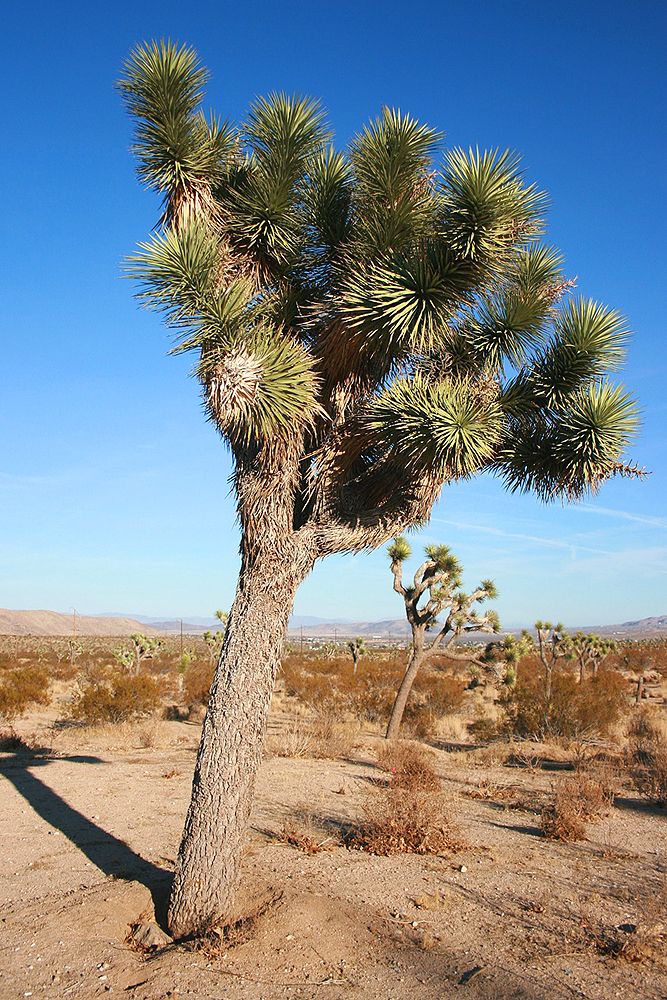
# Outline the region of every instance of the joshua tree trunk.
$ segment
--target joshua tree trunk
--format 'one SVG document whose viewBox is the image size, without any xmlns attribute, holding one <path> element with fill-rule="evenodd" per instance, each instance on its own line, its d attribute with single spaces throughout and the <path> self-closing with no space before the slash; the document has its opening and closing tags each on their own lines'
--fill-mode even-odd
<svg viewBox="0 0 667 1000">
<path fill-rule="evenodd" d="M 426 653 L 423 647 L 423 640 L 416 640 L 413 645 L 412 652 L 403 678 L 394 702 L 386 735 L 386 739 L 394 739 L 398 737 L 403 716 L 411 690 L 420 667 L 426 657 Z"/>
<path fill-rule="evenodd" d="M 177 938 L 199 933 L 228 919 L 238 876 L 243 840 L 249 816 L 256 774 L 260 763 L 269 708 L 284 637 L 296 590 L 313 564 L 309 553 L 297 543 L 293 534 L 269 517 L 256 522 L 250 534 L 259 538 L 258 550 L 249 553 L 249 533 L 246 528 L 240 577 L 210 695 L 193 780 L 192 795 L 178 857 L 168 916 L 170 932 Z"/>
</svg>

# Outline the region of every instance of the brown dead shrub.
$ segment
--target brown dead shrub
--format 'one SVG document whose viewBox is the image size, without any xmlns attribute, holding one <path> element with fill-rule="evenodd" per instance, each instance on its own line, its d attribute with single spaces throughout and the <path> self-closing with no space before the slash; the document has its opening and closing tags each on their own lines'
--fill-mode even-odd
<svg viewBox="0 0 667 1000">
<path fill-rule="evenodd" d="M 644 708 L 635 716 L 628 730 L 630 758 L 633 782 L 639 793 L 656 805 L 667 806 L 667 729 L 660 722 L 656 713 Z"/>
<path fill-rule="evenodd" d="M 596 676 L 587 678 L 580 684 L 573 671 L 563 670 L 553 676 L 551 699 L 545 699 L 543 674 L 533 658 L 529 657 L 520 663 L 516 686 L 504 695 L 504 703 L 509 729 L 514 735 L 525 738 L 605 736 L 616 726 L 627 704 L 627 683 L 618 672 L 605 668 L 600 670 Z"/>
<path fill-rule="evenodd" d="M 432 754 L 411 742 L 401 741 L 386 741 L 379 750 L 377 757 L 378 764 L 389 776 L 391 787 L 411 790 L 436 791 L 441 788 L 441 782 L 432 762 Z"/>
<path fill-rule="evenodd" d="M 457 836 L 447 813 L 441 793 L 391 786 L 371 791 L 364 806 L 364 819 L 347 835 L 348 846 L 374 854 L 384 856 L 406 853 L 443 855 L 457 851 L 463 846 Z"/>
<path fill-rule="evenodd" d="M 49 677 L 45 668 L 35 665 L 26 665 L 3 672 L 0 684 L 0 716 L 8 721 L 20 716 L 30 707 L 36 705 L 46 705 L 50 702 L 49 689 Z"/>
<path fill-rule="evenodd" d="M 586 823 L 594 820 L 607 812 L 613 800 L 613 794 L 604 783 L 581 772 L 571 777 L 564 779 L 559 783 L 553 796 L 553 801 L 542 810 L 540 818 L 541 828 L 545 837 L 564 842 L 572 842 L 585 838 Z"/>
<path fill-rule="evenodd" d="M 334 849 L 336 845 L 329 836 L 320 841 L 311 833 L 301 830 L 290 824 L 286 824 L 282 829 L 278 835 L 278 840 L 291 846 L 307 854 L 311 855 L 319 853 L 323 851 L 330 851 Z"/>
<path fill-rule="evenodd" d="M 437 854 L 451 853 L 462 847 L 446 809 L 440 781 L 427 752 L 422 748 L 407 742 L 392 741 L 385 744 L 378 754 L 378 764 L 389 776 L 388 785 L 370 789 L 363 807 L 363 820 L 350 830 L 347 838 L 348 846 L 379 855 L 390 855 L 402 853 Z"/>
<path fill-rule="evenodd" d="M 664 888 L 656 894 L 638 904 L 634 920 L 617 925 L 609 925 L 606 921 L 583 914 L 580 921 L 586 943 L 592 945 L 600 954 L 616 959 L 636 963 L 664 962 L 667 954 L 667 889 Z"/>
<path fill-rule="evenodd" d="M 186 704 L 190 705 L 197 704 L 206 706 L 208 702 L 210 689 L 213 679 L 214 669 L 213 663 L 196 660 L 188 665 L 184 673 L 183 686 L 183 693 Z"/>
<path fill-rule="evenodd" d="M 339 721 L 331 710 L 323 710 L 316 715 L 309 725 L 310 741 L 308 749 L 308 756 L 320 759 L 336 759 L 350 757 L 356 745 L 357 726 Z"/>
<path fill-rule="evenodd" d="M 337 759 L 349 757 L 355 748 L 358 730 L 355 724 L 339 721 L 329 709 L 325 709 L 310 719 L 300 718 L 292 720 L 277 734 L 269 741 L 269 751 L 278 756 L 293 758 Z"/>
<path fill-rule="evenodd" d="M 269 751 L 277 756 L 289 758 L 302 758 L 310 756 L 312 737 L 308 723 L 303 719 L 296 719 L 290 721 L 278 734 L 269 741 Z"/>
<path fill-rule="evenodd" d="M 87 724 L 106 723 L 120 723 L 135 718 L 152 714 L 157 710 L 160 704 L 161 688 L 159 681 L 147 674 L 139 674 L 135 675 L 116 670 L 92 676 L 82 682 L 81 687 L 70 707 L 70 718 Z"/>
</svg>

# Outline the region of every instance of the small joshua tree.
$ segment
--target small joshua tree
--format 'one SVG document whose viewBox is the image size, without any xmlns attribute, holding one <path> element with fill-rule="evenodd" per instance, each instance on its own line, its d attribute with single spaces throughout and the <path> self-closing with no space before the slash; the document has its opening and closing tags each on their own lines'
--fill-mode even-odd
<svg viewBox="0 0 667 1000">
<path fill-rule="evenodd" d="M 548 708 L 551 701 L 554 673 L 560 661 L 572 660 L 574 656 L 570 638 L 561 622 L 554 626 L 551 622 L 537 620 L 535 624 L 536 639 L 534 641 L 528 632 L 524 632 L 522 637 L 527 646 L 532 642 L 532 649 L 536 654 L 541 662 L 544 672 L 544 696 Z"/>
<path fill-rule="evenodd" d="M 367 653 L 367 649 L 363 637 L 357 637 L 354 639 L 349 641 L 347 645 L 353 660 L 353 674 L 356 675 L 359 658 Z"/>
<path fill-rule="evenodd" d="M 488 668 L 496 670 L 505 686 L 511 688 L 515 686 L 517 677 L 517 668 L 520 660 L 534 649 L 534 644 L 532 638 L 528 632 L 524 631 L 519 639 L 512 634 L 505 635 L 502 639 L 489 642 L 486 647 L 480 661 Z M 502 672 L 498 669 L 502 666 Z"/>
<path fill-rule="evenodd" d="M 228 613 L 219 609 L 214 612 L 215 616 L 223 626 L 223 630 L 217 630 L 214 634 L 211 630 L 207 630 L 202 634 L 202 638 L 207 647 L 210 660 L 213 664 L 217 661 L 224 641 Z"/>
<path fill-rule="evenodd" d="M 114 652 L 114 657 L 118 663 L 132 673 L 138 673 L 142 662 L 147 659 L 153 658 L 162 645 L 162 641 L 158 638 L 148 637 L 140 633 L 136 633 L 129 636 L 133 647 L 130 649 L 119 649 Z"/>
<path fill-rule="evenodd" d="M 216 662 L 220 652 L 224 638 L 224 632 L 218 630 L 214 633 L 207 629 L 202 635 L 202 639 L 207 647 L 209 658 L 212 664 Z"/>
<path fill-rule="evenodd" d="M 455 644 L 464 633 L 474 631 L 497 632 L 500 627 L 497 614 L 493 609 L 481 615 L 474 606 L 498 595 L 495 586 L 491 580 L 482 581 L 470 596 L 459 589 L 462 567 L 446 545 L 426 546 L 426 559 L 417 569 L 411 585 L 405 586 L 403 582 L 403 563 L 411 554 L 411 548 L 405 537 L 397 537 L 388 549 L 394 581 L 394 589 L 404 600 L 406 615 L 412 631 L 412 646 L 407 666 L 393 706 L 386 736 L 389 740 L 397 737 L 410 693 L 420 667 L 436 654 L 443 655 L 452 660 L 482 663 L 471 653 L 453 651 Z M 438 631 L 430 643 L 426 645 L 426 633 L 438 626 Z M 447 609 L 448 614 L 443 624 L 439 623 L 438 618 Z"/>
<path fill-rule="evenodd" d="M 585 679 L 587 667 L 590 667 L 592 676 L 596 678 L 599 667 L 609 655 L 617 649 L 617 643 L 606 640 L 595 634 L 585 634 L 580 631 L 570 637 L 569 642 L 570 649 L 579 666 L 579 680 L 581 684 Z"/>
</svg>

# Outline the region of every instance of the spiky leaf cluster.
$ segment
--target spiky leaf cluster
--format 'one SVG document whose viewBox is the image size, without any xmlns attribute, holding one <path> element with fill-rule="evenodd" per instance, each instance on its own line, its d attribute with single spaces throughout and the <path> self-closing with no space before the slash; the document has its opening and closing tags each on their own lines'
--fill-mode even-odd
<svg viewBox="0 0 667 1000">
<path fill-rule="evenodd" d="M 442 134 L 408 115 L 387 107 L 357 134 L 347 151 L 336 151 L 321 106 L 307 98 L 273 94 L 253 102 L 243 123 L 225 126 L 201 107 L 207 75 L 192 49 L 163 42 L 141 45 L 129 56 L 120 88 L 133 121 L 140 179 L 164 198 L 162 226 L 130 261 L 146 305 L 162 310 L 176 337 L 174 351 L 193 351 L 207 409 L 240 462 L 274 467 L 289 456 L 296 464 L 294 525 L 328 522 L 331 551 L 373 545 L 426 518 L 443 483 L 491 469 L 512 489 L 530 490 L 545 498 L 579 496 L 618 472 L 632 471 L 622 457 L 637 425 L 637 407 L 624 390 L 606 379 L 622 363 L 628 328 L 618 313 L 585 299 L 572 299 L 558 252 L 540 242 L 544 195 L 523 177 L 518 157 L 510 152 L 453 149 L 441 157 Z"/>
</svg>

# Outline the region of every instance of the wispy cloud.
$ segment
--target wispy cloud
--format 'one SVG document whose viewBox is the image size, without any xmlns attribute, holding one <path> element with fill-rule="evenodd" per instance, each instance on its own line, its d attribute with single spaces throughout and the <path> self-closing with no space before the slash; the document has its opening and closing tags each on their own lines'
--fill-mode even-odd
<svg viewBox="0 0 667 1000">
<path fill-rule="evenodd" d="M 603 507 L 596 504 L 577 504 L 575 509 L 586 513 L 597 514 L 607 517 L 611 517 L 632 522 L 659 529 L 667 530 L 667 519 L 657 516 L 637 514 L 627 511 Z"/>
<path fill-rule="evenodd" d="M 549 548 L 568 551 L 572 558 L 576 558 L 578 551 L 602 556 L 613 555 L 611 551 L 583 545 L 565 540 L 510 531 L 502 528 L 470 523 L 449 519 L 436 517 L 431 519 L 431 523 L 438 523 L 454 527 L 458 529 L 516 541 L 523 541 L 541 548 Z"/>
<path fill-rule="evenodd" d="M 667 574 L 667 546 L 654 546 L 642 548 L 633 547 L 620 550 L 614 553 L 609 553 L 603 558 L 592 556 L 582 560 L 578 564 L 578 573 L 604 573 L 606 579 L 615 574 L 620 582 L 624 579 L 633 579 L 641 569 L 641 576 L 643 580 L 656 575 L 661 576 Z M 667 595 L 663 593 L 661 600 L 666 599 Z"/>
</svg>

